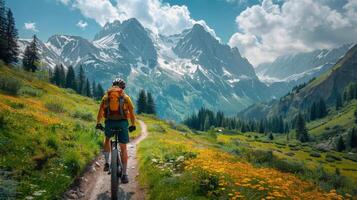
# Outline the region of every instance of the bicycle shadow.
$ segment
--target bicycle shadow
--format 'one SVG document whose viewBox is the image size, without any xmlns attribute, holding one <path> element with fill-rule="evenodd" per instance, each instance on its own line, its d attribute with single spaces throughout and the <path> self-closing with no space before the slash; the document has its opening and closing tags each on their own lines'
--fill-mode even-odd
<svg viewBox="0 0 357 200">
<path fill-rule="evenodd" d="M 130 200 L 134 194 L 134 192 L 126 192 L 121 188 L 119 186 L 118 194 L 119 192 L 118 196 L 118 200 Z M 109 192 L 103 192 L 105 193 L 98 194 L 97 199 L 98 200 L 111 200 L 111 197 Z"/>
</svg>

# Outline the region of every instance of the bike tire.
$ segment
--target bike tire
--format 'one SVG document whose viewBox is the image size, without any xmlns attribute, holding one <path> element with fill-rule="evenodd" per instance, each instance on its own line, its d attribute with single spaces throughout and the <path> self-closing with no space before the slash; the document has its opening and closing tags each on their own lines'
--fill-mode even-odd
<svg viewBox="0 0 357 200">
<path fill-rule="evenodd" d="M 119 185 L 118 168 L 118 150 L 114 149 L 111 154 L 111 199 L 113 200 L 117 200 L 118 198 L 118 189 Z"/>
</svg>

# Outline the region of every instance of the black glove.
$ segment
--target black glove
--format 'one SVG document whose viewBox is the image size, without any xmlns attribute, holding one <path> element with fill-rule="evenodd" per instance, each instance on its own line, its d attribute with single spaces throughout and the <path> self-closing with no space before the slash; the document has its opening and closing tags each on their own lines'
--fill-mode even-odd
<svg viewBox="0 0 357 200">
<path fill-rule="evenodd" d="M 136 126 L 132 126 L 134 125 L 130 126 L 129 126 L 128 130 L 129 128 L 129 132 L 132 132 L 136 130 Z"/>
<path fill-rule="evenodd" d="M 103 128 L 102 124 L 98 123 L 100 124 L 97 124 L 95 128 L 100 130 L 104 130 L 104 126 Z"/>
</svg>

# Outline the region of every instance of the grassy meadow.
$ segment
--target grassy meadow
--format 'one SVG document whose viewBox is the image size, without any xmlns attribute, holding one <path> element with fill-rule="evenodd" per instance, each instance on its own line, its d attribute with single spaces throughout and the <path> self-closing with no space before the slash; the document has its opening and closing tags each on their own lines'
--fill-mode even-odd
<svg viewBox="0 0 357 200">
<path fill-rule="evenodd" d="M 2 193 L 0 198 L 32 199 L 59 199 L 74 180 L 95 157 L 99 155 L 104 135 L 94 129 L 96 116 L 99 105 L 97 101 L 78 95 L 72 90 L 59 88 L 48 83 L 47 72 L 37 72 L 33 74 L 12 69 L 1 65 L 0 71 L 0 186 Z M 131 134 L 131 137 L 135 137 L 140 133 L 140 129 Z"/>
<path fill-rule="evenodd" d="M 183 126 L 158 120 L 152 117 L 146 116 L 144 120 L 148 125 L 150 133 L 149 137 L 139 145 L 139 155 L 141 176 L 140 177 L 141 184 L 148 189 L 148 199 L 263 199 L 351 199 L 356 193 L 356 178 L 349 178 L 355 171 L 344 170 L 344 165 L 357 170 L 356 163 L 347 159 L 342 158 L 343 154 L 335 152 L 331 153 L 332 157 L 338 159 L 330 164 L 325 161 L 327 153 L 320 152 L 320 157 L 311 156 L 311 147 L 299 144 L 295 141 L 276 142 L 268 141 L 266 136 L 259 136 L 255 133 L 244 133 L 232 132 L 220 134 L 214 131 L 206 132 L 192 132 Z M 336 173 L 335 168 L 339 168 Z"/>
</svg>

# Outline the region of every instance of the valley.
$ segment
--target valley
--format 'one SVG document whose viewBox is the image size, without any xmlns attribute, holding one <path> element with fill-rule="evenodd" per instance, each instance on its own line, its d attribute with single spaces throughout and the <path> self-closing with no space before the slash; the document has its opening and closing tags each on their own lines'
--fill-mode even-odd
<svg viewBox="0 0 357 200">
<path fill-rule="evenodd" d="M 144 0 L 105 0 L 11 1 L 0 0 L 0 200 L 46 200 L 51 199 L 96 200 L 120 199 L 133 200 L 311 200 L 357 200 L 357 41 L 350 35 L 355 35 L 357 5 L 354 0 L 338 1 L 254 1 L 217 0 L 195 5 L 198 1 Z M 120 150 L 103 142 L 107 131 L 118 133 Z M 113 129 L 109 123 L 129 124 Z M 128 165 L 126 165 L 126 149 L 128 153 Z"/>
</svg>

